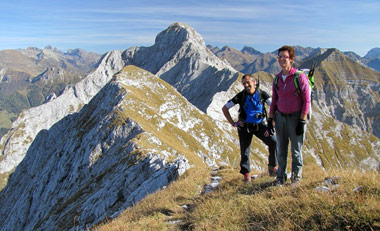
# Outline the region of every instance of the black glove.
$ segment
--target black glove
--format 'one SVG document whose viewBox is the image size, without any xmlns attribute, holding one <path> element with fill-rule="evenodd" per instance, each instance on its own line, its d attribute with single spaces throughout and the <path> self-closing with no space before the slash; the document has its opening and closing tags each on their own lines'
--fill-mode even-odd
<svg viewBox="0 0 380 231">
<path fill-rule="evenodd" d="M 304 134 L 305 130 L 306 121 L 302 119 L 299 119 L 297 124 L 296 131 L 296 135 L 299 135 L 297 136 Z"/>
<path fill-rule="evenodd" d="M 274 129 L 273 128 L 273 118 L 268 118 L 267 121 L 268 126 L 268 130 Z"/>
<path fill-rule="evenodd" d="M 267 130 L 269 135 L 271 136 L 274 135 L 275 131 L 273 127 L 273 120 L 272 118 L 268 118 L 267 121 L 268 125 L 266 126 L 268 126 Z"/>
</svg>

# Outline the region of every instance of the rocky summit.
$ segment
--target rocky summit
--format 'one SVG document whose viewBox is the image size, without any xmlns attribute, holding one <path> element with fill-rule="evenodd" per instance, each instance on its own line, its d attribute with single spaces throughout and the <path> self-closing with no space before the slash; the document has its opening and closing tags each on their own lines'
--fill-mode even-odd
<svg viewBox="0 0 380 231">
<path fill-rule="evenodd" d="M 186 98 L 194 105 L 204 112 L 206 112 L 211 100 L 215 93 L 227 90 L 232 83 L 238 78 L 238 72 L 229 65 L 217 57 L 207 48 L 203 39 L 200 34 L 187 25 L 180 23 L 174 23 L 165 30 L 159 33 L 156 38 L 154 46 L 148 47 L 136 47 L 128 49 L 123 53 L 123 58 L 126 63 L 138 66 L 155 74 L 173 86 Z"/>
</svg>

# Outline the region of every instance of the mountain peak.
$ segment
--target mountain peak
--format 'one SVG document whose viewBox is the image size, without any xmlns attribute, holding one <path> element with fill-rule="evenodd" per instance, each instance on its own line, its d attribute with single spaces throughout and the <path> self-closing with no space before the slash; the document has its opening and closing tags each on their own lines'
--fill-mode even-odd
<svg viewBox="0 0 380 231">
<path fill-rule="evenodd" d="M 163 45 L 167 44 L 180 45 L 185 42 L 188 41 L 201 46 L 206 46 L 202 36 L 191 27 L 183 23 L 178 22 L 172 24 L 165 30 L 161 32 L 157 35 L 155 40 L 156 44 L 163 44 Z"/>
<path fill-rule="evenodd" d="M 235 53 L 239 52 L 239 51 L 229 46 L 225 46 L 221 48 L 219 52 L 231 52 Z"/>
<path fill-rule="evenodd" d="M 380 58 L 380 48 L 374 48 L 372 49 L 363 57 L 373 59 Z"/>
<path fill-rule="evenodd" d="M 248 53 L 252 55 L 261 55 L 263 54 L 259 51 L 253 48 L 248 46 L 244 46 L 242 50 L 240 51 L 243 53 Z"/>
<path fill-rule="evenodd" d="M 39 48 L 35 47 L 28 47 L 24 50 L 31 51 L 36 51 L 40 52 L 43 51 Z M 24 49 L 19 49 L 22 50 Z"/>
<path fill-rule="evenodd" d="M 123 52 L 123 57 L 126 65 L 131 64 L 144 69 L 158 76 L 173 86 L 193 104 L 205 113 L 210 102 L 215 92 L 227 90 L 229 85 L 237 78 L 238 74 L 229 64 L 216 57 L 206 46 L 204 41 L 200 34 L 190 27 L 182 23 L 174 23 L 156 36 L 155 44 L 150 47 L 136 47 L 130 48 Z M 215 79 L 210 77 L 215 75 Z"/>
<path fill-rule="evenodd" d="M 68 49 L 66 53 L 65 54 L 69 55 L 76 56 L 80 57 L 83 56 L 84 53 L 86 53 L 83 49 L 77 48 L 75 49 Z"/>
<path fill-rule="evenodd" d="M 48 50 L 56 53 L 62 54 L 63 52 L 57 48 L 55 47 L 51 47 L 53 46 L 49 45 L 47 46 L 43 49 L 44 51 Z"/>
<path fill-rule="evenodd" d="M 346 61 L 348 58 L 344 53 L 339 50 L 335 48 L 329 48 L 326 52 L 322 54 L 323 59 L 329 62 Z"/>
</svg>

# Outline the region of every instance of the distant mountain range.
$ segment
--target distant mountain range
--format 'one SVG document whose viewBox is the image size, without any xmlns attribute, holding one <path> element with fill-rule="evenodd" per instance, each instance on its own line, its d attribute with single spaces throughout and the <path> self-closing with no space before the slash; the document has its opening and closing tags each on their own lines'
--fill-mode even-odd
<svg viewBox="0 0 380 231">
<path fill-rule="evenodd" d="M 240 64 L 243 69 L 250 65 L 248 59 L 263 56 L 250 48 L 244 49 L 244 59 L 237 55 L 230 61 L 216 56 L 212 47 L 207 48 L 201 35 L 189 26 L 181 23 L 174 23 L 157 35 L 154 45 L 149 47 L 132 47 L 122 51 L 110 51 L 103 56 L 93 71 L 80 81 L 67 87 L 57 97 L 38 106 L 23 111 L 12 124 L 12 128 L 0 139 L 0 183 L 6 185 L 0 193 L 0 230 L 16 229 L 37 230 L 55 229 L 78 230 L 90 228 L 102 221 L 112 219 L 150 193 L 165 187 L 194 165 L 207 168 L 225 166 L 238 168 L 240 158 L 236 128 L 227 123 L 221 111 L 222 106 L 241 89 L 241 73 L 232 66 Z M 324 168 L 348 168 L 365 170 L 378 168 L 380 161 L 379 138 L 373 135 L 379 133 L 379 96 L 380 74 L 355 61 L 337 49 L 321 49 L 312 53 L 299 54 L 298 67 L 309 67 L 313 61 L 318 63 L 316 73 L 317 95 L 313 108 L 313 117 L 308 123 L 304 149 L 304 164 L 315 163 Z M 253 169 L 267 169 L 267 151 L 265 145 L 255 138 L 251 146 L 251 164 Z M 257 71 L 253 76 L 260 79 L 260 87 L 270 93 L 273 76 L 272 72 Z M 269 64 L 264 57 L 250 68 L 262 65 L 270 70 L 275 67 L 275 63 Z M 236 118 L 237 106 L 231 113 Z"/>
<path fill-rule="evenodd" d="M 237 70 L 243 73 L 254 73 L 258 71 L 265 71 L 274 74 L 276 74 L 281 70 L 277 63 L 277 50 L 269 53 L 262 53 L 251 47 L 246 46 L 240 51 L 228 46 L 225 46 L 221 48 L 215 47 L 211 45 L 206 46 L 218 57 L 229 63 Z M 353 52 L 342 52 L 347 56 L 356 62 L 372 69 L 380 73 L 380 48 L 373 48 L 363 57 L 360 56 Z M 295 46 L 296 55 L 295 64 L 296 66 L 308 59 L 310 59 L 319 54 L 326 52 L 328 48 L 313 48 L 309 47 L 305 48 L 300 46 Z"/>
<path fill-rule="evenodd" d="M 69 50 L 65 53 L 48 45 L 43 49 L 31 47 L 25 49 L 9 50 L 0 50 L 0 137 L 6 133 L 10 128 L 12 123 L 17 117 L 22 110 L 37 106 L 59 95 L 68 84 L 74 84 L 84 78 L 88 73 L 94 69 L 101 56 L 95 53 L 86 51 L 79 49 Z"/>
</svg>

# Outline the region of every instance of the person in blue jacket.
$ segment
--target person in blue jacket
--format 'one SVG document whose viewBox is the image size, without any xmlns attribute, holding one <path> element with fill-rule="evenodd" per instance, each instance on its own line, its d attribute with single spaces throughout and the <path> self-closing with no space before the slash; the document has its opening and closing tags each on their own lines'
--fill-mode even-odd
<svg viewBox="0 0 380 231">
<path fill-rule="evenodd" d="M 266 122 L 266 113 L 264 105 L 264 102 L 270 105 L 271 99 L 267 92 L 257 89 L 257 83 L 255 79 L 252 75 L 246 74 L 242 77 L 242 84 L 244 89 L 227 102 L 222 109 L 224 116 L 231 125 L 237 128 L 239 137 L 241 157 L 240 166 L 240 173 L 244 175 L 244 181 L 251 182 L 250 171 L 250 147 L 253 136 L 254 135 L 264 142 L 268 147 L 269 154 L 268 161 L 269 161 L 268 168 L 269 173 L 271 176 L 275 176 L 277 171 L 276 148 L 276 138 L 274 134 L 274 129 L 268 130 Z M 240 105 L 239 114 L 239 119 L 235 122 L 232 118 L 229 109 L 238 104 Z"/>
</svg>

